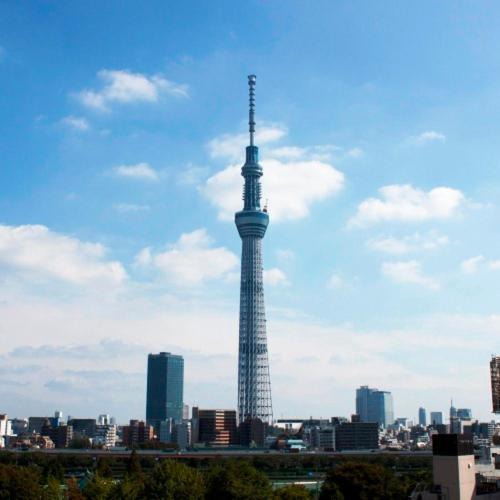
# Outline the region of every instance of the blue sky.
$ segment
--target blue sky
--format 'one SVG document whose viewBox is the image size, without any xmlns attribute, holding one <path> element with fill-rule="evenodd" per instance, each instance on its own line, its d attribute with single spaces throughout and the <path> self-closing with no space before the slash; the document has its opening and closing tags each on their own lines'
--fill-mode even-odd
<svg viewBox="0 0 500 500">
<path fill-rule="evenodd" d="M 264 170 L 264 197 L 269 200 L 270 225 L 264 244 L 268 331 L 275 416 L 348 415 L 354 411 L 354 388 L 365 383 L 393 392 L 397 416 L 417 417 L 418 406 L 445 411 L 452 396 L 457 407 L 471 407 L 477 418 L 490 419 L 489 356 L 497 351 L 500 317 L 497 286 L 500 277 L 499 194 L 500 34 L 497 29 L 500 7 L 492 2 L 314 2 L 287 1 L 259 2 L 107 2 L 103 4 L 48 2 L 7 2 L 0 5 L 0 249 L 0 317 L 2 386 L 0 411 L 19 416 L 60 410 L 80 417 L 109 411 L 123 421 L 144 416 L 146 353 L 166 349 L 186 356 L 186 403 L 210 407 L 235 407 L 240 242 L 231 214 L 241 206 L 241 165 L 246 142 L 247 74 L 257 73 L 257 138 Z"/>
</svg>

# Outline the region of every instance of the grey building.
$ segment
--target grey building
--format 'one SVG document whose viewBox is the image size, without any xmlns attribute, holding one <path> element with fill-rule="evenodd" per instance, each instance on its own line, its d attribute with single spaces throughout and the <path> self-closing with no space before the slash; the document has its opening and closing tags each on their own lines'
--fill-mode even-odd
<svg viewBox="0 0 500 500">
<path fill-rule="evenodd" d="M 93 438 L 96 432 L 96 426 L 97 424 L 96 419 L 88 418 L 73 418 L 68 421 L 68 424 L 72 426 L 73 432 L 74 437 L 80 438 L 84 437 Z"/>
<path fill-rule="evenodd" d="M 336 447 L 336 430 L 334 426 L 324 427 L 320 427 L 318 426 L 311 429 L 311 445 L 316 449 L 323 451 L 335 451 Z"/>
<path fill-rule="evenodd" d="M 426 412 L 425 408 L 421 407 L 420 406 L 418 413 L 418 422 L 420 426 L 426 427 L 427 423 Z"/>
<path fill-rule="evenodd" d="M 172 418 L 174 422 L 182 422 L 183 414 L 183 392 L 184 370 L 184 361 L 182 356 L 164 352 L 157 354 L 149 354 L 148 359 L 147 387 L 146 410 L 146 419 L 148 424 L 154 426 L 157 433 L 159 432 L 159 423 L 169 418 Z"/>
</svg>

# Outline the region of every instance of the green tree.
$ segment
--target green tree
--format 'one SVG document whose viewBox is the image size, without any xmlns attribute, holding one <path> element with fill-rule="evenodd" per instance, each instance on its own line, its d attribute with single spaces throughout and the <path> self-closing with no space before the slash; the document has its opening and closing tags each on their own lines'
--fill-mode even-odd
<svg viewBox="0 0 500 500">
<path fill-rule="evenodd" d="M 85 498 L 81 491 L 80 490 L 77 480 L 74 478 L 70 478 L 66 483 L 67 488 L 66 492 L 66 496 L 68 500 L 84 500 Z"/>
<path fill-rule="evenodd" d="M 47 483 L 51 477 L 61 481 L 64 479 L 64 468 L 61 461 L 58 457 L 47 457 L 47 459 L 41 463 L 43 470 L 42 475 L 43 481 Z"/>
<path fill-rule="evenodd" d="M 114 488 L 114 484 L 112 480 L 107 478 L 104 478 L 96 474 L 85 486 L 83 490 L 84 498 L 91 500 L 106 500 L 110 497 L 112 493 Z"/>
<path fill-rule="evenodd" d="M 132 477 L 141 476 L 142 474 L 142 469 L 139 458 L 137 454 L 136 450 L 133 450 L 127 462 L 127 466 L 126 470 L 128 475 Z"/>
<path fill-rule="evenodd" d="M 161 464 L 157 465 L 150 476 L 145 480 L 145 498 L 152 500 L 192 500 L 203 499 L 205 489 L 202 475 L 196 470 L 176 461 L 173 459 L 165 459 Z"/>
<path fill-rule="evenodd" d="M 43 496 L 42 495 L 43 500 L 63 500 L 63 493 L 61 489 L 61 484 L 59 480 L 53 477 L 49 477 L 46 486 L 44 487 Z"/>
<path fill-rule="evenodd" d="M 37 499 L 42 497 L 43 490 L 40 484 L 41 477 L 39 471 L 33 467 L 25 467 L 6 465 L 0 465 L 0 499 L 18 500 L 33 499 Z"/>
<path fill-rule="evenodd" d="M 311 500 L 312 496 L 303 485 L 292 484 L 278 489 L 274 491 L 273 496 L 273 500 Z"/>
<path fill-rule="evenodd" d="M 207 475 L 207 489 L 206 496 L 207 500 L 267 500 L 272 497 L 272 489 L 271 484 L 266 475 L 253 467 L 245 461 L 228 461 L 223 464 L 212 466 Z"/>
<path fill-rule="evenodd" d="M 321 489 L 320 500 L 345 500 L 344 496 L 337 485 L 333 482 L 327 482 L 326 480 Z"/>
<path fill-rule="evenodd" d="M 98 459 L 97 466 L 97 475 L 101 478 L 112 478 L 112 471 L 109 458 L 102 457 Z"/>
<path fill-rule="evenodd" d="M 116 483 L 112 491 L 109 496 L 110 500 L 141 500 L 148 497 L 145 496 L 145 487 L 143 477 L 139 476 L 131 477 L 133 476 L 126 475 L 124 479 L 120 482 Z"/>
<path fill-rule="evenodd" d="M 405 485 L 396 479 L 392 471 L 380 465 L 363 462 L 346 462 L 330 470 L 327 474 L 321 493 L 320 500 L 328 500 L 332 498 L 329 492 L 334 483 L 346 499 L 353 500 L 398 500 L 406 497 L 405 492 Z"/>
</svg>

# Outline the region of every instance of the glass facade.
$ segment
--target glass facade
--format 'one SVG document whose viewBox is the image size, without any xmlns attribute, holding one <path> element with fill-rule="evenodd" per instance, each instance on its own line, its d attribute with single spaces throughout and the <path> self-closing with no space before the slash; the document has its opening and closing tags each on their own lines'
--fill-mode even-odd
<svg viewBox="0 0 500 500">
<path fill-rule="evenodd" d="M 427 425 L 426 412 L 425 408 L 421 407 L 419 409 L 419 425 L 424 427 Z"/>
<path fill-rule="evenodd" d="M 363 386 L 356 390 L 356 411 L 360 418 L 360 422 L 375 422 L 384 427 L 394 423 L 393 401 L 391 392 L 385 391 L 380 391 L 367 386 Z"/>
<path fill-rule="evenodd" d="M 437 411 L 435 412 L 431 412 L 430 417 L 431 425 L 442 425 L 443 423 L 443 416 L 442 412 Z"/>
<path fill-rule="evenodd" d="M 159 430 L 159 423 L 171 417 L 177 423 L 182 422 L 183 412 L 183 396 L 184 362 L 183 357 L 164 352 L 157 354 L 149 354 L 148 359 L 147 389 L 146 416 L 147 423 Z"/>
</svg>

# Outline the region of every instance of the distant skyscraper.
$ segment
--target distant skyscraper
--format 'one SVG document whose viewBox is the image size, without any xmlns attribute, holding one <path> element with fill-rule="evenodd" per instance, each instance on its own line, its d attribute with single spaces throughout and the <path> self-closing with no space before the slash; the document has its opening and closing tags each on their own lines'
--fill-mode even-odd
<svg viewBox="0 0 500 500">
<path fill-rule="evenodd" d="M 256 77 L 251 74 L 248 78 L 250 100 L 249 123 L 250 145 L 246 147 L 246 160 L 241 172 L 245 180 L 243 193 L 244 209 L 235 214 L 235 222 L 242 241 L 240 296 L 238 379 L 238 403 L 239 421 L 243 422 L 248 418 L 258 418 L 265 422 L 272 422 L 272 406 L 267 344 L 263 283 L 262 240 L 265 234 L 269 220 L 266 208 L 262 209 L 260 204 L 261 192 L 260 178 L 264 173 L 258 162 L 258 147 L 254 146 L 255 117 L 255 89 Z"/>
<path fill-rule="evenodd" d="M 426 427 L 427 423 L 426 415 L 426 411 L 425 408 L 421 407 L 419 409 L 419 425 Z"/>
<path fill-rule="evenodd" d="M 376 421 L 385 428 L 389 425 L 394 423 L 393 401 L 392 394 L 387 391 L 375 391 L 370 398 L 369 417 L 371 421 Z"/>
<path fill-rule="evenodd" d="M 451 400 L 450 408 L 449 413 L 450 420 L 457 417 L 457 411 L 455 407 L 453 405 L 453 400 Z"/>
<path fill-rule="evenodd" d="M 369 399 L 371 394 L 378 389 L 373 389 L 366 386 L 362 386 L 356 390 L 356 414 L 358 415 L 361 422 L 369 422 L 368 417 Z"/>
<path fill-rule="evenodd" d="M 490 363 L 491 384 L 492 394 L 492 411 L 495 413 L 500 413 L 500 356 L 493 356 Z"/>
<path fill-rule="evenodd" d="M 431 425 L 435 426 L 438 425 L 442 425 L 443 423 L 443 416 L 442 412 L 437 411 L 435 412 L 431 412 L 430 415 L 430 421 Z"/>
<path fill-rule="evenodd" d="M 390 392 L 371 388 L 367 386 L 362 386 L 356 390 L 356 412 L 359 417 L 361 422 L 376 422 L 380 425 L 386 427 L 394 422 L 393 400 Z"/>
<path fill-rule="evenodd" d="M 472 413 L 471 409 L 467 408 L 458 408 L 457 411 L 457 418 L 461 420 L 469 421 L 472 420 Z"/>
<path fill-rule="evenodd" d="M 146 415 L 147 423 L 154 426 L 158 434 L 159 432 L 159 423 L 171 417 L 176 422 L 181 422 L 183 415 L 183 392 L 184 370 L 184 361 L 182 356 L 172 354 L 164 352 L 157 354 L 149 354 L 148 359 Z"/>
</svg>

